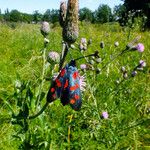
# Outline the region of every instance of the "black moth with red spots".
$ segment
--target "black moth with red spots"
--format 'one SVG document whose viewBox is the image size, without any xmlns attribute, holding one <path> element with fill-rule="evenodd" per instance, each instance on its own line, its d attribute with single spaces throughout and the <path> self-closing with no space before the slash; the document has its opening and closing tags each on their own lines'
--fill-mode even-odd
<svg viewBox="0 0 150 150">
<path fill-rule="evenodd" d="M 76 67 L 75 62 L 73 59 L 72 61 L 63 68 L 55 80 L 53 81 L 52 82 L 50 89 L 48 92 L 47 96 L 47 100 L 48 102 L 52 102 L 58 98 L 60 98 L 61 102 L 63 105 L 64 106 L 68 104 L 75 110 L 79 110 L 80 109 L 82 104 L 81 97 L 80 82 L 79 84 L 80 77 L 78 71 Z"/>
</svg>

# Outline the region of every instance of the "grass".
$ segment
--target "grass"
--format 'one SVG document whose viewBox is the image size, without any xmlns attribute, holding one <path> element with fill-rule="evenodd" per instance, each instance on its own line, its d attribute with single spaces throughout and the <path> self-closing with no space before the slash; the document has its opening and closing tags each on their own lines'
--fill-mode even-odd
<svg viewBox="0 0 150 150">
<path fill-rule="evenodd" d="M 0 24 L 0 58 L 1 56 L 0 65 L 0 113 L 0 149 L 4 150 L 31 149 L 48 149 L 61 150 L 65 149 L 80 150 L 78 149 L 87 150 L 110 150 L 116 150 L 133 149 L 146 150 L 150 149 L 150 76 L 149 71 L 150 63 L 150 45 L 149 40 L 150 36 L 149 32 L 140 32 L 133 29 L 128 40 L 128 27 L 124 31 L 118 24 L 92 25 L 84 22 L 80 24 L 80 35 L 77 44 L 82 36 L 88 39 L 92 38 L 92 42 L 85 54 L 89 54 L 96 50 L 98 50 L 103 60 L 101 64 L 94 64 L 94 68 L 100 68 L 109 61 L 111 57 L 123 50 L 129 42 L 139 35 L 143 36 L 139 41 L 145 45 L 145 50 L 143 53 L 133 52 L 129 52 L 118 58 L 107 66 L 100 74 L 96 74 L 95 71 L 86 71 L 87 83 L 86 90 L 82 96 L 83 104 L 82 109 L 78 112 L 73 111 L 69 106 L 63 107 L 59 100 L 56 101 L 49 105 L 45 112 L 37 118 L 33 120 L 27 120 L 28 128 L 26 132 L 22 130 L 22 126 L 17 124 L 13 124 L 14 119 L 7 120 L 12 114 L 9 108 L 9 105 L 17 115 L 19 111 L 19 106 L 17 105 L 19 101 L 24 101 L 26 93 L 29 93 L 28 101 L 30 102 L 28 105 L 30 114 L 33 114 L 41 108 L 45 102 L 45 97 L 50 84 L 48 81 L 45 82 L 42 90 L 43 96 L 37 109 L 35 104 L 38 96 L 38 89 L 41 82 L 41 77 L 43 65 L 41 55 L 43 48 L 43 38 L 39 29 L 40 25 L 18 24 L 13 28 L 5 24 Z M 48 38 L 50 41 L 46 51 L 54 51 L 61 52 L 61 28 L 58 26 L 51 26 L 51 32 Z M 143 71 L 138 73 L 135 77 L 124 80 L 120 71 L 121 66 L 125 66 L 130 74 L 131 72 L 141 59 L 146 61 L 147 65 Z M 14 86 L 16 80 L 21 81 L 25 87 L 21 100 Z M 66 58 L 68 60 L 79 57 L 81 53 L 73 48 Z M 109 114 L 109 119 L 101 119 L 101 113 L 106 110 Z M 49 77 L 54 70 L 53 66 L 47 68 L 46 75 Z M 104 41 L 105 45 L 104 50 L 99 47 L 100 41 Z M 86 63 L 86 60 L 81 60 L 77 63 L 78 69 L 81 63 Z M 117 41 L 119 42 L 119 47 L 115 47 L 113 43 Z M 116 83 L 117 80 L 124 81 L 119 84 Z M 75 47 L 79 47 L 76 43 Z"/>
</svg>

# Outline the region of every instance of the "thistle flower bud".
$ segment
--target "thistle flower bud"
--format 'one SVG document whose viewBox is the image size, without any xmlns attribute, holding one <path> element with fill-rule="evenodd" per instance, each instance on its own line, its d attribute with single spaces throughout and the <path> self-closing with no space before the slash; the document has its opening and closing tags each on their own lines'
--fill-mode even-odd
<svg viewBox="0 0 150 150">
<path fill-rule="evenodd" d="M 104 42 L 102 40 L 100 43 L 100 48 L 102 48 L 102 50 L 105 46 Z"/>
<path fill-rule="evenodd" d="M 101 58 L 97 58 L 94 60 L 98 63 L 101 63 L 102 61 L 102 59 Z"/>
<path fill-rule="evenodd" d="M 81 38 L 80 45 L 79 46 L 80 50 L 86 50 L 87 48 L 87 42 L 86 38 Z"/>
<path fill-rule="evenodd" d="M 94 65 L 94 61 L 92 60 L 91 60 L 88 62 L 92 65 Z"/>
<path fill-rule="evenodd" d="M 119 42 L 115 42 L 114 45 L 116 47 L 120 46 L 119 45 Z"/>
<path fill-rule="evenodd" d="M 49 34 L 50 30 L 50 26 L 48 22 L 44 21 L 44 23 L 43 21 L 41 27 L 40 31 L 41 29 L 41 34 L 45 37 Z"/>
<path fill-rule="evenodd" d="M 142 60 L 140 60 L 139 63 L 140 67 L 146 67 L 146 62 Z"/>
<path fill-rule="evenodd" d="M 66 1 L 61 1 L 60 4 L 59 18 L 59 22 L 62 28 L 64 27 L 66 16 L 67 6 L 66 5 Z"/>
<path fill-rule="evenodd" d="M 58 63 L 60 60 L 60 55 L 56 52 L 55 51 L 51 51 L 51 53 L 50 51 L 47 57 L 47 61 L 50 63 Z"/>
<path fill-rule="evenodd" d="M 121 70 L 124 74 L 126 72 L 126 68 L 123 66 L 122 65 Z"/>
<path fill-rule="evenodd" d="M 47 44 L 49 43 L 49 39 L 45 38 L 44 39 L 44 43 Z"/>
<path fill-rule="evenodd" d="M 128 78 L 128 75 L 126 71 L 124 74 L 123 72 L 123 78 L 126 79 Z"/>
<path fill-rule="evenodd" d="M 108 119 L 109 115 L 108 116 L 108 112 L 102 112 L 101 117 L 103 119 Z"/>
<path fill-rule="evenodd" d="M 16 89 L 20 89 L 22 85 L 20 81 L 18 80 L 16 80 L 15 83 L 15 87 Z"/>
<path fill-rule="evenodd" d="M 131 74 L 132 77 L 135 77 L 137 75 L 137 71 L 133 71 Z"/>
<path fill-rule="evenodd" d="M 79 35 L 78 30 L 78 0 L 68 0 L 67 12 L 66 17 L 65 24 L 63 28 L 63 37 L 64 41 L 70 43 L 70 44 L 75 42 L 78 37 L 78 33 Z"/>
</svg>

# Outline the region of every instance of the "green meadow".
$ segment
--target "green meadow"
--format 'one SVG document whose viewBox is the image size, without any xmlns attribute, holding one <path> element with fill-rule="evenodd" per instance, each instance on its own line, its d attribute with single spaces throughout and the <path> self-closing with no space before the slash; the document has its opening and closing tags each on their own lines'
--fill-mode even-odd
<svg viewBox="0 0 150 150">
<path fill-rule="evenodd" d="M 43 45 L 44 39 L 40 31 L 40 25 L 34 24 L 12 24 L 14 23 L 5 24 L 0 23 L 0 112 L 0 150 L 16 150 L 21 149 L 30 150 L 63 150 L 67 149 L 72 150 L 150 150 L 150 41 L 150 31 L 140 32 L 137 28 L 131 29 L 127 27 L 124 28 L 115 23 L 101 25 L 82 22 L 80 25 L 80 32 L 78 40 L 74 45 L 76 49 L 70 49 L 65 63 L 67 63 L 72 59 L 93 53 L 97 50 L 102 59 L 101 63 L 93 62 L 92 58 L 82 59 L 77 62 L 77 67 L 81 75 L 86 75 L 86 87 L 84 92 L 82 92 L 82 107 L 80 111 L 74 111 L 69 105 L 63 106 L 59 99 L 50 104 L 41 115 L 34 119 L 23 119 L 17 122 L 13 117 L 13 113 L 17 115 L 22 108 L 21 103 L 27 104 L 27 112 L 29 115 L 36 114 L 46 102 L 46 95 L 49 89 L 51 75 L 58 70 L 58 65 L 51 64 L 46 61 L 45 78 L 42 77 L 43 63 Z M 51 51 L 55 51 L 61 54 L 62 44 L 62 30 L 58 23 L 51 25 L 50 35 L 48 35 L 49 43 L 46 49 L 46 55 Z M 132 51 L 127 52 L 111 61 L 118 54 L 125 49 L 127 44 L 138 36 L 142 36 L 137 43 L 143 43 L 145 47 L 144 52 Z M 82 37 L 86 38 L 87 40 L 92 39 L 92 43 L 89 45 L 87 50 L 81 53 L 78 46 Z M 137 75 L 131 78 L 131 73 L 138 64 L 140 60 L 144 60 L 147 66 L 141 71 L 137 71 Z M 80 64 L 88 64 L 93 68 L 86 71 L 81 71 Z M 125 80 L 121 71 L 123 65 L 126 69 L 128 77 Z M 101 115 L 104 111 L 108 113 L 108 119 L 104 119 Z M 16 89 L 15 84 L 19 81 L 22 85 L 21 89 Z M 105 44 L 104 48 L 100 48 L 101 40 Z M 119 47 L 114 45 L 115 42 L 119 42 Z M 90 63 L 92 59 L 92 66 Z M 96 71 L 101 69 L 101 71 Z"/>
</svg>

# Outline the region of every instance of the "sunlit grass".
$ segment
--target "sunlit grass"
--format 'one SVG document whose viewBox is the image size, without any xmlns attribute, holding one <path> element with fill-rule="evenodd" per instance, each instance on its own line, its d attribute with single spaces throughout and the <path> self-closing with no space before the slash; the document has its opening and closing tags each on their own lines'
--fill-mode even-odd
<svg viewBox="0 0 150 150">
<path fill-rule="evenodd" d="M 100 68 L 109 61 L 111 56 L 117 54 L 125 48 L 127 43 L 139 35 L 143 36 L 139 41 L 145 45 L 145 50 L 142 54 L 137 52 L 129 52 L 118 58 L 105 68 L 99 75 L 92 71 L 87 72 L 87 87 L 85 92 L 83 95 L 83 105 L 81 111 L 77 112 L 74 111 L 68 106 L 63 107 L 58 100 L 51 104 L 43 114 L 34 120 L 29 121 L 29 131 L 25 134 L 18 133 L 18 138 L 16 134 L 21 127 L 17 125 L 13 125 L 3 118 L 11 117 L 11 113 L 6 102 L 7 100 L 16 112 L 17 110 L 13 96 L 15 80 L 29 81 L 33 82 L 33 88 L 39 84 L 42 67 L 41 53 L 43 48 L 43 38 L 39 31 L 40 25 L 22 24 L 17 24 L 15 30 L 5 24 L 0 24 L 0 76 L 0 101 L 1 105 L 0 110 L 1 114 L 0 115 L 0 149 L 5 149 L 16 150 L 23 143 L 29 144 L 33 146 L 32 149 L 64 149 L 86 149 L 84 150 L 99 149 L 105 150 L 112 149 L 148 149 L 150 146 L 150 117 L 148 111 L 150 108 L 150 77 L 149 73 L 150 61 L 150 51 L 149 32 L 142 33 L 134 30 L 131 32 L 130 39 L 127 39 L 128 33 L 128 29 L 124 30 L 117 24 L 107 25 L 92 25 L 84 22 L 80 24 L 80 37 L 75 45 L 77 48 L 80 38 L 84 37 L 88 39 L 92 38 L 92 43 L 84 54 L 89 54 L 97 50 L 99 51 L 101 57 L 104 58 L 102 64 L 98 64 L 99 69 Z M 47 52 L 52 50 L 59 52 L 61 51 L 61 28 L 57 26 L 52 28 L 49 37 L 50 42 L 47 49 Z M 139 72 L 137 76 L 126 80 L 123 79 L 120 69 L 122 66 L 126 66 L 129 72 L 131 72 L 141 59 L 146 61 L 147 66 L 143 72 Z M 68 61 L 72 58 L 76 58 L 81 54 L 74 48 L 67 57 Z M 103 111 L 107 111 L 109 114 L 109 120 L 103 120 L 100 118 Z M 43 92 L 47 93 L 50 82 L 46 82 L 44 86 Z M 100 49 L 100 41 L 104 41 L 105 45 L 104 49 Z M 82 63 L 86 63 L 85 59 L 76 63 L 78 67 Z M 114 44 L 117 40 L 119 42 L 119 46 L 115 48 Z M 120 84 L 120 85 L 115 82 L 118 80 L 125 80 Z M 45 104 L 45 99 L 43 99 L 41 104 Z M 25 141 L 25 139 L 30 139 L 30 141 Z M 35 113 L 33 109 L 31 112 Z"/>
</svg>

